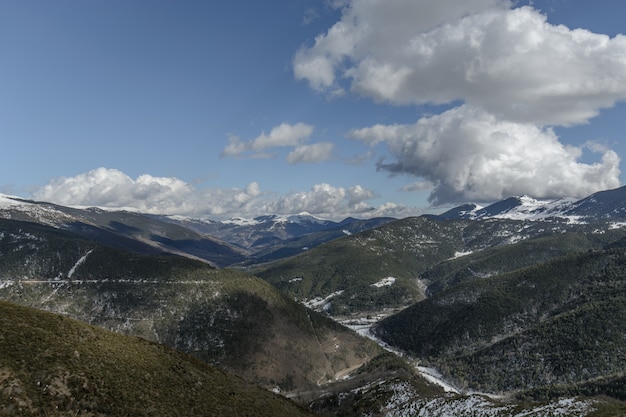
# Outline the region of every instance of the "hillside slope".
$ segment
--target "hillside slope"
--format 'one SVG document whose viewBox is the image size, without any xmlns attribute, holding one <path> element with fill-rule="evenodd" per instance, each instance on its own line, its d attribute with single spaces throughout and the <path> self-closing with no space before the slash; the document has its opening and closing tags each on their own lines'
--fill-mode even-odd
<svg viewBox="0 0 626 417">
<path fill-rule="evenodd" d="M 18 303 L 67 315 L 111 330 L 139 336 L 184 351 L 263 386 L 284 391 L 303 389 L 334 380 L 338 373 L 362 364 L 380 350 L 375 344 L 327 318 L 306 309 L 281 293 L 265 281 L 241 272 L 214 269 L 204 263 L 175 256 L 148 256 L 121 251 L 79 238 L 71 233 L 32 223 L 2 220 L 0 226 L 0 298 Z"/>
<path fill-rule="evenodd" d="M 25 200 L 0 194 L 0 219 L 21 220 L 69 231 L 84 238 L 122 249 L 144 254 L 171 253 L 198 259 L 220 266 L 240 262 L 247 257 L 242 250 L 211 236 L 198 233 L 182 226 L 159 220 L 151 216 L 136 212 L 103 210 L 96 208 L 77 209 L 44 202 Z"/>
<path fill-rule="evenodd" d="M 557 221 L 549 222 L 496 219 L 481 221 L 458 220 L 454 221 L 443 221 L 427 217 L 415 217 L 392 222 L 374 229 L 332 241 L 288 259 L 261 266 L 253 270 L 257 275 L 298 300 L 318 310 L 335 317 L 372 314 L 404 308 L 443 288 L 447 285 L 468 277 L 468 271 L 475 271 L 474 276 L 485 276 L 512 270 L 576 251 L 600 247 L 611 239 L 624 234 L 623 229 L 614 229 L 609 225 L 580 225 Z M 445 269 L 457 266 L 457 275 L 448 274 Z M 490 260 L 480 262 L 481 257 Z"/>
<path fill-rule="evenodd" d="M 110 416 L 209 416 L 226 415 L 249 416 L 310 416 L 310 412 L 283 398 L 171 349 L 137 338 L 117 334 L 60 316 L 0 301 L 0 407 L 2 415 L 41 416 L 64 416 L 87 415 Z"/>
<path fill-rule="evenodd" d="M 599 381 L 608 386 L 607 380 L 622 378 L 626 363 L 626 281 L 626 255 L 622 240 L 604 249 L 569 255 L 507 273 L 459 283 L 442 290 L 431 297 L 379 323 L 375 331 L 384 341 L 436 366 L 461 386 L 493 392 L 531 390 L 546 392 L 552 386 L 565 384 L 573 388 L 566 392 L 576 392 L 575 387 Z"/>
</svg>

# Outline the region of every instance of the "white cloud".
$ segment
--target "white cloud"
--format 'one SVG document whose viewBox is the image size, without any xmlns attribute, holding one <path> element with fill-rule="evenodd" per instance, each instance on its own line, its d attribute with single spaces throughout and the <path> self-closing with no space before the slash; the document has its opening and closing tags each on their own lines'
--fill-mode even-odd
<svg viewBox="0 0 626 417">
<path fill-rule="evenodd" d="M 362 165 L 368 160 L 375 156 L 375 155 L 374 151 L 370 149 L 365 154 L 357 155 L 351 158 L 345 160 L 345 163 L 349 165 Z"/>
<path fill-rule="evenodd" d="M 421 119 L 413 125 L 378 125 L 352 131 L 351 137 L 372 144 L 384 142 L 395 161 L 389 163 L 379 162 L 378 169 L 393 174 L 403 174 L 423 178 L 434 185 L 429 200 L 435 204 L 472 201 L 493 201 L 513 195 L 529 194 L 538 198 L 546 198 L 563 196 L 582 197 L 602 189 L 619 187 L 619 157 L 611 150 L 590 144 L 580 147 L 562 145 L 552 129 L 500 120 L 483 110 L 469 106 L 461 106 L 439 115 Z M 579 162 L 585 148 L 590 151 L 602 154 L 600 162 L 589 164 Z"/>
<path fill-rule="evenodd" d="M 291 193 L 281 197 L 266 206 L 267 212 L 283 214 L 304 212 L 308 212 L 324 218 L 342 219 L 351 216 L 359 218 L 367 218 L 384 216 L 391 217 L 404 217 L 422 214 L 421 210 L 398 205 L 388 202 L 375 207 L 368 202 L 377 197 L 377 193 L 357 185 L 346 189 L 342 187 L 337 187 L 324 183 L 312 186 L 311 190 Z"/>
<path fill-rule="evenodd" d="M 283 147 L 291 147 L 294 149 L 288 153 L 286 159 L 289 164 L 304 163 L 315 163 L 330 159 L 334 145 L 332 142 L 322 142 L 310 144 L 303 143 L 309 139 L 313 132 L 314 127 L 304 123 L 289 124 L 283 123 L 273 128 L 272 128 L 269 134 L 263 133 L 254 139 L 247 142 L 242 142 L 238 136 L 230 136 L 227 145 L 222 152 L 222 156 L 239 157 L 245 154 L 251 158 L 263 158 L 267 159 L 277 157 L 274 153 L 267 151 L 274 148 Z"/>
<path fill-rule="evenodd" d="M 310 9 L 305 10 L 304 16 L 302 22 L 303 25 L 308 25 L 319 18 L 320 16 L 318 12 L 314 9 L 312 8 L 308 8 Z"/>
<path fill-rule="evenodd" d="M 300 145 L 287 155 L 287 161 L 292 164 L 297 163 L 314 163 L 326 160 L 330 158 L 335 144 L 328 142 L 320 142 L 308 145 Z"/>
<path fill-rule="evenodd" d="M 272 128 L 269 134 L 263 133 L 251 141 L 243 142 L 236 136 L 230 136 L 228 144 L 222 152 L 222 156 L 240 156 L 247 152 L 251 152 L 253 157 L 267 157 L 270 155 L 263 151 L 276 147 L 296 147 L 311 136 L 314 128 L 310 125 L 303 123 L 290 124 L 283 123 L 273 128 Z"/>
<path fill-rule="evenodd" d="M 277 201 L 270 204 L 268 212 L 273 213 L 296 213 L 306 211 L 312 213 L 327 213 L 333 211 L 344 202 L 345 194 L 345 190 L 341 187 L 334 187 L 328 184 L 324 183 L 313 186 L 309 192 L 297 192 L 281 197 Z"/>
<path fill-rule="evenodd" d="M 258 184 L 252 182 L 244 189 L 208 189 L 198 190 L 191 185 L 177 178 L 155 177 L 145 174 L 133 179 L 119 170 L 101 167 L 72 177 L 62 177 L 53 180 L 33 193 L 34 199 L 65 205 L 134 209 L 142 212 L 156 214 L 179 214 L 207 216 L 214 215 L 218 216 L 237 211 L 246 211 L 255 199 L 261 195 Z"/>
<path fill-rule="evenodd" d="M 98 168 L 75 176 L 54 179 L 33 193 L 32 197 L 37 200 L 72 206 L 93 206 L 117 209 L 133 209 L 144 213 L 185 215 L 202 218 L 253 217 L 269 213 L 286 214 L 294 214 L 305 211 L 324 218 L 341 219 L 350 216 L 365 218 L 376 216 L 395 216 L 399 214 L 409 215 L 418 213 L 409 208 L 384 203 L 376 208 L 367 202 L 376 197 L 375 193 L 358 185 L 347 189 L 326 184 L 316 184 L 308 191 L 295 191 L 282 196 L 262 191 L 258 183 L 252 182 L 244 188 L 197 188 L 177 178 L 157 177 L 145 174 L 134 179 L 117 169 Z"/>
<path fill-rule="evenodd" d="M 541 13 L 531 7 L 511 8 L 511 2 L 495 0 L 458 1 L 454 0 L 354 0 L 344 10 L 342 19 L 326 32 L 317 37 L 313 46 L 300 48 L 294 59 L 295 78 L 307 80 L 313 89 L 334 91 L 345 81 L 355 93 L 395 104 L 450 103 L 459 100 L 483 108 L 500 118 L 513 121 L 557 125 L 568 125 L 586 122 L 601 109 L 613 106 L 617 100 L 626 100 L 626 37 L 620 35 L 614 38 L 580 29 L 572 30 L 566 27 L 551 25 Z"/>
<path fill-rule="evenodd" d="M 273 147 L 288 146 L 296 146 L 309 137 L 313 131 L 313 126 L 303 123 L 297 123 L 294 125 L 283 123 L 271 129 L 269 134 L 262 134 L 252 141 L 251 148 L 256 151 Z"/>
<path fill-rule="evenodd" d="M 347 194 L 349 199 L 348 204 L 350 206 L 356 206 L 361 204 L 376 197 L 376 193 L 371 190 L 366 189 L 359 185 L 349 188 Z"/>
<path fill-rule="evenodd" d="M 73 177 L 64 177 L 55 179 L 32 194 L 35 199 L 69 205 L 89 205 L 105 207 L 130 207 L 147 212 L 152 212 L 156 209 L 164 213 L 174 210 L 183 210 L 187 198 L 193 191 L 193 187 L 178 179 L 174 178 L 154 177 L 147 175 L 142 175 L 134 180 L 122 172 L 114 169 L 99 168 Z"/>
<path fill-rule="evenodd" d="M 228 143 L 222 152 L 221 156 L 238 156 L 250 149 L 252 145 L 241 142 L 240 137 L 233 135 L 228 136 Z"/>
<path fill-rule="evenodd" d="M 535 197 L 580 196 L 619 185 L 619 158 L 614 151 L 591 144 L 568 146 L 561 143 L 550 127 L 586 123 L 603 109 L 626 99 L 626 36 L 613 37 L 551 24 L 543 14 L 529 6 L 515 8 L 512 0 L 348 0 L 342 10 L 342 17 L 328 31 L 317 36 L 314 44 L 302 47 L 296 54 L 293 63 L 294 76 L 309 83 L 312 89 L 332 94 L 336 91 L 345 91 L 380 102 L 402 105 L 445 104 L 457 107 L 432 117 L 424 117 L 414 125 L 378 125 L 352 131 L 352 136 L 371 146 L 385 143 L 394 161 L 378 163 L 378 169 L 393 174 L 405 174 L 425 180 L 404 188 L 405 191 L 421 189 L 431 182 L 431 202 L 438 204 L 467 201 L 488 201 L 519 194 L 529 194 Z M 599 162 L 590 164 L 580 162 L 584 150 L 599 154 Z"/>
</svg>

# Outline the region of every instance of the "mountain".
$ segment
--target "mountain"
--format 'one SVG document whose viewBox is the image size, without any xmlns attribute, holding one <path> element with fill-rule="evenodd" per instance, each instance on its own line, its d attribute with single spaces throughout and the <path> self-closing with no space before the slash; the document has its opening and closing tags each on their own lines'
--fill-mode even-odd
<svg viewBox="0 0 626 417">
<path fill-rule="evenodd" d="M 399 348 L 441 370 L 459 387 L 490 392 L 528 392 L 525 397 L 548 399 L 553 389 L 575 395 L 585 393 L 603 393 L 626 399 L 623 389 L 626 342 L 623 336 L 626 332 L 626 261 L 624 236 L 601 249 L 572 253 L 507 272 L 481 276 L 459 281 L 442 289 L 426 299 L 380 322 L 375 328 L 374 333 L 389 345 Z M 462 269 L 450 268 L 452 272 Z M 501 255 L 492 251 L 493 256 Z"/>
<path fill-rule="evenodd" d="M 563 220 L 539 221 L 499 219 L 471 220 L 442 220 L 428 216 L 423 216 L 394 221 L 370 230 L 331 241 L 296 256 L 250 269 L 255 274 L 306 305 L 338 319 L 360 316 L 386 314 L 406 307 L 457 281 L 505 272 L 578 251 L 599 248 L 624 234 L 623 230 L 610 224 L 598 225 L 574 224 Z M 461 265 L 455 275 L 450 272 L 445 279 L 432 272 L 445 270 L 453 265 Z M 459 263 L 448 262 L 459 258 Z"/>
<path fill-rule="evenodd" d="M 368 229 L 393 220 L 389 218 L 378 218 L 363 220 L 348 218 L 340 222 L 319 219 L 307 213 L 289 216 L 268 215 L 249 220 L 237 219 L 221 222 L 176 216 L 153 215 L 130 211 L 106 210 L 99 208 L 80 208 L 66 207 L 49 203 L 26 200 L 0 194 L 0 218 L 29 221 L 71 231 L 83 237 L 122 249 L 144 254 L 172 253 L 203 261 L 218 267 L 224 267 L 237 264 L 252 264 L 288 257 L 338 237 Z"/>
<path fill-rule="evenodd" d="M 96 415 L 101 416 L 209 416 L 226 415 L 249 416 L 312 416 L 312 413 L 286 399 L 255 386 L 179 352 L 136 337 L 124 336 L 64 317 L 0 301 L 0 325 L 2 329 L 0 340 L 0 407 L 3 415 L 42 416 Z"/>
<path fill-rule="evenodd" d="M 0 408 L 5 415 L 38 416 L 96 415 L 101 416 L 217 416 L 227 415 L 250 416 L 377 416 L 420 415 L 435 417 L 466 414 L 469 410 L 476 416 L 546 415 L 550 412 L 560 416 L 618 415 L 625 410 L 622 404 L 608 399 L 579 398 L 539 403 L 525 402 L 521 404 L 493 400 L 481 395 L 446 394 L 436 385 L 415 374 L 412 366 L 394 354 L 381 354 L 346 378 L 329 388 L 310 393 L 316 397 L 305 407 L 299 406 L 284 398 L 252 385 L 189 356 L 143 339 L 115 333 L 61 316 L 0 301 L 0 324 L 3 330 L 0 339 Z"/>
<path fill-rule="evenodd" d="M 66 315 L 110 330 L 142 337 L 185 352 L 264 387 L 283 391 L 302 390 L 335 380 L 342 372 L 365 363 L 379 352 L 378 346 L 326 317 L 308 310 L 259 278 L 238 271 L 215 269 L 205 263 L 173 255 L 143 255 L 119 250 L 77 236 L 72 232 L 34 223 L 0 219 L 0 298 L 17 303 Z"/>
<path fill-rule="evenodd" d="M 42 202 L 38 202 L 0 195 L 0 218 L 28 221 L 70 231 L 85 238 L 92 239 L 111 246 L 143 254 L 172 253 L 196 259 L 219 266 L 243 261 L 247 256 L 240 249 L 211 236 L 201 234 L 177 225 L 156 220 L 149 216 L 137 212 L 104 210 L 97 208 L 78 209 Z"/>
<path fill-rule="evenodd" d="M 449 210 L 435 217 L 446 220 L 461 219 L 478 219 L 501 218 L 521 220 L 544 220 L 554 218 L 561 218 L 573 222 L 593 223 L 598 222 L 626 222 L 626 186 L 615 189 L 598 192 L 580 200 L 569 198 L 563 198 L 552 201 L 540 201 L 527 196 L 511 197 L 484 207 L 471 204 L 466 204 Z"/>
<path fill-rule="evenodd" d="M 587 197 L 572 204 L 571 207 L 566 214 L 580 216 L 586 219 L 592 219 L 596 221 L 622 221 L 626 220 L 626 187 L 622 187 L 617 189 L 598 192 Z"/>
<path fill-rule="evenodd" d="M 307 213 L 303 213 L 296 215 L 283 216 L 275 215 L 269 215 L 248 219 L 237 218 L 220 222 L 201 220 L 176 216 L 154 216 L 161 220 L 177 224 L 202 234 L 213 236 L 238 247 L 249 255 L 249 259 L 241 263 L 250 264 L 261 263 L 289 257 L 310 249 L 325 242 L 347 235 L 374 228 L 395 219 L 385 217 L 361 220 L 349 217 L 339 222 L 320 219 Z"/>
<path fill-rule="evenodd" d="M 322 415 L 367 416 L 424 415 L 432 417 L 454 415 L 501 416 L 542 415 L 624 415 L 623 343 L 623 272 L 626 232 L 616 220 L 585 224 L 558 217 L 526 219 L 493 218 L 445 220 L 435 215 L 388 221 L 367 230 L 349 231 L 360 222 L 350 219 L 331 227 L 311 219 L 308 233 L 294 237 L 285 236 L 280 244 L 299 253 L 289 258 L 245 266 L 246 261 L 258 262 L 272 245 L 247 249 L 175 220 L 137 213 L 69 208 L 5 197 L 0 199 L 0 299 L 55 312 L 106 328 L 166 345 L 302 403 Z M 242 257 L 235 270 L 214 268 L 208 260 L 173 246 L 190 236 L 224 243 Z M 289 219 L 265 217 L 235 225 L 216 221 L 214 227 L 258 227 L 256 234 L 289 225 Z M 370 327 L 389 350 L 402 350 L 404 357 L 383 353 L 379 346 L 329 319 L 328 315 L 371 337 Z M 0 384 L 4 383 L 3 362 L 0 354 Z M 515 211 L 515 201 L 508 201 L 508 211 Z M 59 363 L 69 364 L 64 353 Z M 334 233 L 341 237 L 323 241 Z M 262 279 L 243 271 L 256 272 Z"/>
</svg>

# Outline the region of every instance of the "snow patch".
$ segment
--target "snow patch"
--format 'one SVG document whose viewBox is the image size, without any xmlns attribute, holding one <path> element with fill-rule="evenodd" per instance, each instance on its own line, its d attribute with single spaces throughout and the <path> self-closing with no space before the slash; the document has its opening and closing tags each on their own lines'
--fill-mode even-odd
<svg viewBox="0 0 626 417">
<path fill-rule="evenodd" d="M 6 195 L 0 193 L 0 208 L 6 208 L 18 206 L 23 205 L 28 205 L 31 204 L 24 201 L 23 201 L 18 197 Z"/>
<path fill-rule="evenodd" d="M 473 253 L 473 251 L 469 251 L 463 252 L 456 251 L 453 257 L 449 259 L 454 259 L 465 256 L 469 255 Z"/>
<path fill-rule="evenodd" d="M 380 288 L 386 286 L 390 286 L 395 283 L 396 279 L 395 277 L 390 277 L 392 276 L 384 278 L 376 283 L 369 285 L 372 286 Z"/>
<path fill-rule="evenodd" d="M 428 381 L 441 387 L 442 387 L 445 392 L 451 392 L 457 394 L 461 392 L 450 384 L 444 381 L 442 376 L 436 369 L 428 367 L 418 366 L 417 365 L 417 369 L 422 377 L 423 377 Z"/>
<path fill-rule="evenodd" d="M 307 212 L 300 212 L 299 214 L 287 216 L 286 219 L 289 222 L 299 224 L 307 223 L 322 224 L 326 224 L 327 221 L 317 217 Z"/>
<path fill-rule="evenodd" d="M 84 263 L 88 256 L 92 253 L 93 249 L 90 249 L 85 255 L 80 258 L 70 270 L 68 273 L 68 278 L 71 278 L 74 274 L 76 270 L 77 267 Z"/>
<path fill-rule="evenodd" d="M 12 286 L 14 283 L 14 281 L 12 280 L 4 280 L 0 281 L 0 289 L 3 289 Z"/>
<path fill-rule="evenodd" d="M 324 298 L 318 297 L 302 302 L 305 306 L 314 310 L 324 309 L 328 309 L 330 305 L 330 300 L 335 297 L 343 293 L 345 291 L 341 290 L 332 293 Z"/>
<path fill-rule="evenodd" d="M 229 224 L 237 226 L 252 226 L 260 224 L 261 222 L 255 219 L 248 219 L 239 217 L 235 217 L 227 220 L 222 221 L 223 224 Z"/>
</svg>

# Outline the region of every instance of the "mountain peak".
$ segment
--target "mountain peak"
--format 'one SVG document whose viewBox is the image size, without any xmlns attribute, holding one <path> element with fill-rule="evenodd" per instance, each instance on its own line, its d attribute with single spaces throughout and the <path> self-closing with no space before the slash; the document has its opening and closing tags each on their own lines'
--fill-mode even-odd
<svg viewBox="0 0 626 417">
<path fill-rule="evenodd" d="M 475 218 L 477 211 L 484 207 L 472 203 L 468 203 L 451 209 L 439 215 L 439 218 L 446 219 L 466 219 Z"/>
<path fill-rule="evenodd" d="M 463 219 L 483 219 L 496 218 L 518 220 L 545 220 L 551 218 L 561 218 L 571 222 L 622 221 L 626 220 L 626 186 L 611 190 L 600 191 L 582 199 L 565 197 L 554 200 L 539 200 L 527 195 L 513 196 L 481 208 L 474 204 L 465 204 L 451 209 L 436 217 L 444 220 Z"/>
<path fill-rule="evenodd" d="M 315 223 L 322 224 L 327 223 L 327 221 L 319 218 L 307 212 L 300 212 L 299 214 L 287 216 L 287 220 L 293 223 Z"/>
<path fill-rule="evenodd" d="M 0 193 L 0 208 L 28 204 L 30 204 L 21 198 Z"/>
</svg>

